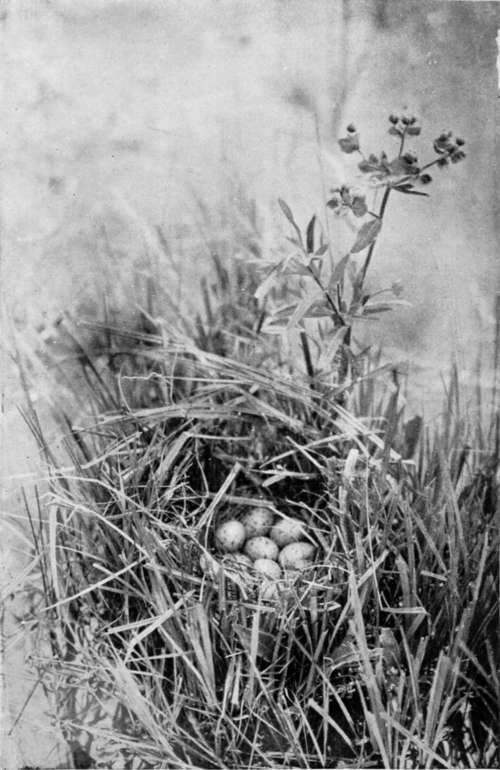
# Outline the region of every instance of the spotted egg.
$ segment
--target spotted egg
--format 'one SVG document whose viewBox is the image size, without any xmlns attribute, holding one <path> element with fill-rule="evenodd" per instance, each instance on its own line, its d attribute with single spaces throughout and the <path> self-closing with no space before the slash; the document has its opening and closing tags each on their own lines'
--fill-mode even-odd
<svg viewBox="0 0 500 770">
<path fill-rule="evenodd" d="M 270 538 L 275 541 L 277 545 L 281 548 L 291 543 L 300 541 L 305 538 L 306 528 L 305 523 L 299 519 L 288 517 L 282 517 L 272 526 L 270 533 Z"/>
<path fill-rule="evenodd" d="M 288 570 L 301 570 L 311 565 L 315 549 L 311 543 L 302 541 L 288 544 L 281 551 L 279 555 L 279 562 L 283 569 Z"/>
<path fill-rule="evenodd" d="M 258 559 L 266 559 L 277 560 L 279 549 L 275 542 L 269 538 L 263 536 L 259 536 L 248 539 L 245 545 L 244 552 L 254 561 Z"/>
<path fill-rule="evenodd" d="M 218 527 L 215 534 L 216 542 L 219 548 L 226 552 L 234 552 L 239 550 L 245 541 L 246 537 L 245 529 L 242 523 L 234 518 L 225 522 Z"/>
<path fill-rule="evenodd" d="M 280 566 L 276 561 L 265 558 L 257 558 L 253 564 L 254 570 L 261 575 L 272 580 L 279 580 L 282 573 Z"/>
<path fill-rule="evenodd" d="M 242 521 L 248 538 L 267 535 L 273 523 L 273 514 L 266 507 L 255 507 L 243 516 Z"/>
</svg>

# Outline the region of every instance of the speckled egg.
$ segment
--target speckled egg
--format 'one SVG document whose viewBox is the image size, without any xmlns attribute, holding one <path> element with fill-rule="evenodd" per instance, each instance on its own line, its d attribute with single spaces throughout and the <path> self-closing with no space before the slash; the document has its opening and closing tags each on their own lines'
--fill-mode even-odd
<svg viewBox="0 0 500 770">
<path fill-rule="evenodd" d="M 239 551 L 245 541 L 246 537 L 245 529 L 242 523 L 235 519 L 227 521 L 219 526 L 216 531 L 215 536 L 218 547 L 224 551 L 229 552 Z"/>
<path fill-rule="evenodd" d="M 273 515 L 267 508 L 261 507 L 256 507 L 251 510 L 243 517 L 242 522 L 245 528 L 246 534 L 248 538 L 267 535 L 273 523 Z"/>
<path fill-rule="evenodd" d="M 279 562 L 284 569 L 289 570 L 300 570 L 312 565 L 311 564 L 315 549 L 311 543 L 301 541 L 289 544 L 282 549 L 279 555 Z"/>
<path fill-rule="evenodd" d="M 290 517 L 283 517 L 278 520 L 271 529 L 270 534 L 270 538 L 275 541 L 277 545 L 281 548 L 291 543 L 300 541 L 305 535 L 306 526 L 304 522 L 298 519 Z"/>
<path fill-rule="evenodd" d="M 266 558 L 257 558 L 253 564 L 255 571 L 269 579 L 274 580 L 279 580 L 281 576 L 281 569 L 279 565 L 276 561 Z"/>
<path fill-rule="evenodd" d="M 258 559 L 266 559 L 277 560 L 279 549 L 275 542 L 269 538 L 263 536 L 259 536 L 248 539 L 245 545 L 244 552 L 254 561 Z"/>
</svg>

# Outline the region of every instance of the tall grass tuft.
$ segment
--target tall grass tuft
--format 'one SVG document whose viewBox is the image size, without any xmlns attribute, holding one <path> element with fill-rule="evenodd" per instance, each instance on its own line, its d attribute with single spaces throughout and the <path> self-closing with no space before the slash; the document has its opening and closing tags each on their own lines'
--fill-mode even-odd
<svg viewBox="0 0 500 770">
<path fill-rule="evenodd" d="M 100 330 L 103 346 L 77 350 L 86 390 L 86 412 L 71 416 L 60 412 L 61 443 L 52 447 L 29 408 L 25 414 L 47 458 L 49 489 L 43 497 L 42 525 L 33 524 L 36 562 L 44 588 L 37 609 L 39 628 L 49 634 L 54 662 L 44 666 L 44 678 L 56 691 L 60 719 L 69 739 L 76 727 L 90 735 L 96 766 L 165 767 L 494 767 L 497 763 L 498 645 L 498 536 L 495 477 L 498 470 L 498 445 L 470 426 L 450 393 L 442 425 L 413 434 L 393 398 L 380 413 L 374 388 L 361 395 L 367 411 L 357 417 L 300 378 L 275 374 L 265 341 L 222 327 L 218 342 L 208 313 L 197 321 L 194 336 L 160 323 L 148 333 L 109 327 Z M 243 513 L 255 504 L 305 519 L 319 550 L 317 560 L 271 601 L 255 593 L 250 575 L 224 568 L 214 542 L 215 524 Z M 84 693 L 88 709 L 101 715 L 96 723 L 65 721 L 66 702 Z"/>
</svg>

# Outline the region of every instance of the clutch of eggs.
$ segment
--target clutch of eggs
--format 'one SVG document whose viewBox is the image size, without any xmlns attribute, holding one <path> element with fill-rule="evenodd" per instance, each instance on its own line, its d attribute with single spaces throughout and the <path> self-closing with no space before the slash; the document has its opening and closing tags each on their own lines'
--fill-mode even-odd
<svg viewBox="0 0 500 770">
<path fill-rule="evenodd" d="M 279 581 L 282 576 L 282 570 L 289 572 L 302 570 L 312 564 L 315 548 L 311 543 L 306 541 L 307 535 L 305 523 L 299 519 L 283 516 L 273 523 L 274 516 L 268 508 L 262 506 L 254 508 L 244 515 L 241 521 L 237 519 L 230 519 L 219 525 L 215 533 L 216 544 L 226 555 L 223 559 L 223 563 L 226 568 L 235 569 L 242 568 L 251 569 L 266 581 Z"/>
</svg>

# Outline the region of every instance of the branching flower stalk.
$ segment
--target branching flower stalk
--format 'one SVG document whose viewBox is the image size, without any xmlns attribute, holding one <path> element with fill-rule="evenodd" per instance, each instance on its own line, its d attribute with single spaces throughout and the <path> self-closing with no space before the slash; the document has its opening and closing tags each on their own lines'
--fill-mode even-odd
<svg viewBox="0 0 500 770">
<path fill-rule="evenodd" d="M 365 194 L 346 184 L 331 190 L 332 196 L 326 205 L 337 214 L 364 220 L 348 253 L 333 266 L 328 281 L 323 276 L 323 258 L 329 247 L 320 233 L 320 244 L 316 247 L 316 215 L 311 218 L 305 232 L 305 241 L 288 204 L 279 199 L 281 209 L 295 231 L 295 236 L 288 239 L 298 250 L 275 267 L 275 275 L 290 275 L 310 278 L 321 293 L 321 297 L 309 294 L 301 282 L 298 290 L 302 295 L 299 301 L 280 309 L 268 322 L 265 330 L 274 333 L 298 327 L 308 374 L 312 381 L 319 372 L 315 371 L 306 333 L 305 320 L 329 318 L 331 325 L 331 333 L 339 342 L 338 348 L 333 352 L 330 363 L 337 361 L 337 384 L 344 387 L 348 380 L 350 365 L 355 359 L 352 347 L 352 330 L 355 319 L 384 312 L 401 302 L 397 300 L 373 303 L 373 298 L 382 292 L 365 294 L 365 282 L 392 191 L 407 195 L 428 196 L 421 188 L 431 183 L 432 179 L 428 171 L 433 165 L 439 168 L 464 160 L 464 140 L 458 137 L 454 139 L 451 131 L 440 134 L 433 142 L 435 158 L 420 167 L 416 153 L 404 149 L 408 138 L 419 136 L 422 130 L 415 116 L 390 114 L 388 133 L 399 140 L 398 154 L 390 161 L 386 152 L 366 155 L 361 151 L 359 135 L 353 123 L 347 126 L 346 135 L 338 141 L 340 148 L 346 154 L 358 153 L 362 158 L 357 167 L 364 177 L 364 186 L 372 190 L 383 188 L 384 192 L 378 213 L 368 207 Z M 360 269 L 353 261 L 351 256 L 365 252 L 365 256 Z M 391 292 L 398 298 L 402 288 L 394 286 Z M 350 293 L 346 293 L 346 275 L 351 283 Z"/>
</svg>

